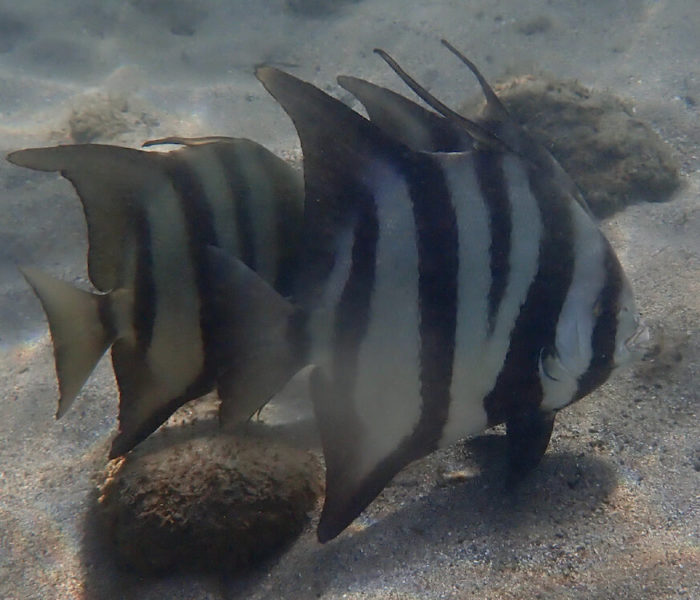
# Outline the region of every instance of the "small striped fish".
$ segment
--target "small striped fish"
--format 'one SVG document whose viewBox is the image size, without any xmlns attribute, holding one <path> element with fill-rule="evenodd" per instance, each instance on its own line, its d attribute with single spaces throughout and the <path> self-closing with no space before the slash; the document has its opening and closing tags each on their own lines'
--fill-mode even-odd
<svg viewBox="0 0 700 600">
<path fill-rule="evenodd" d="M 216 246 L 235 255 L 286 296 L 297 259 L 303 202 L 302 176 L 265 148 L 247 139 L 219 138 L 169 138 L 144 144 L 175 143 L 186 146 L 168 154 L 102 145 L 75 145 L 21 150 L 8 155 L 10 163 L 44 171 L 58 171 L 73 183 L 83 205 L 89 237 L 88 270 L 90 280 L 101 294 L 85 292 L 30 267 L 21 270 L 40 299 L 50 323 L 60 392 L 57 417 L 64 415 L 103 354 L 111 345 L 113 365 L 120 393 L 119 431 L 111 446 L 110 459 L 124 454 L 154 431 L 182 404 L 217 388 L 222 401 L 222 419 L 232 423 L 247 419 L 268 400 L 277 385 L 272 368 L 266 371 L 267 377 L 243 377 L 240 372 L 251 373 L 262 356 L 249 357 L 235 349 L 252 345 L 245 340 L 257 334 L 254 310 L 243 302 L 224 304 L 216 293 L 216 283 L 210 279 L 207 246 Z M 265 355 L 266 361 L 289 369 L 290 358 L 279 355 Z"/>
<path fill-rule="evenodd" d="M 450 47 L 476 73 L 489 103 L 484 119 L 475 123 L 451 111 L 407 75 L 386 53 L 378 51 L 390 65 L 436 112 L 429 111 L 388 90 L 354 78 L 339 78 L 340 84 L 357 96 L 367 109 L 369 121 L 315 87 L 272 67 L 259 68 L 256 76 L 290 116 L 299 135 L 304 156 L 306 202 L 301 269 L 294 296 L 305 314 L 289 321 L 286 340 L 298 345 L 313 366 L 310 387 L 326 460 L 326 497 L 317 535 L 322 542 L 337 536 L 381 491 L 400 469 L 434 450 L 498 423 L 506 423 L 511 474 L 517 478 L 538 464 L 550 440 L 555 412 L 595 389 L 635 353 L 635 345 L 647 336 L 636 309 L 631 288 L 611 247 L 587 211 L 575 185 L 545 149 L 535 143 L 511 117 L 476 68 Z"/>
</svg>

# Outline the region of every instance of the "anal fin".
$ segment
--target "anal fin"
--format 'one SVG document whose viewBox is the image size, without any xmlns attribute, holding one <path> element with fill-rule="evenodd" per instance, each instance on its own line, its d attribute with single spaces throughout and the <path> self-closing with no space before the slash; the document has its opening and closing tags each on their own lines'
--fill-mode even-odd
<svg viewBox="0 0 700 600">
<path fill-rule="evenodd" d="M 211 350 L 216 367 L 217 387 L 222 400 L 221 419 L 224 425 L 235 425 L 247 420 L 279 391 L 303 365 L 303 354 L 296 345 L 294 331 L 301 314 L 265 281 L 240 260 L 218 248 L 210 246 L 207 251 L 210 290 L 212 294 Z"/>
<path fill-rule="evenodd" d="M 311 374 L 310 383 L 311 396 L 321 438 L 326 470 L 325 500 L 317 531 L 318 541 L 324 543 L 336 537 L 353 522 L 382 491 L 399 471 L 408 464 L 426 454 L 420 444 L 415 445 L 410 435 L 388 453 L 373 455 L 373 441 L 352 406 L 352 399 L 347 390 L 334 385 L 322 368 L 316 367 Z"/>
</svg>

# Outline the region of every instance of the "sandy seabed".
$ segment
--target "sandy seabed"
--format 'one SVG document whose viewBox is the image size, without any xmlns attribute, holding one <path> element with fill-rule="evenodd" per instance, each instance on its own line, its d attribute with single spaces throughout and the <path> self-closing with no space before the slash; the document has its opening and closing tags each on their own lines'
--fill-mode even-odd
<svg viewBox="0 0 700 600">
<path fill-rule="evenodd" d="M 635 205 L 603 223 L 633 283 L 640 307 L 657 340 L 656 352 L 559 416 L 551 448 L 537 472 L 515 493 L 503 492 L 502 438 L 497 432 L 441 451 L 403 471 L 355 525 L 330 544 L 315 542 L 316 513 L 306 531 L 285 553 L 244 574 L 143 578 L 116 567 L 95 518 L 96 490 L 116 423 L 116 394 L 108 360 L 103 361 L 70 412 L 58 423 L 53 417 L 57 393 L 50 341 L 41 308 L 16 270 L 17 264 L 34 264 L 66 280 L 85 282 L 85 229 L 79 203 L 67 181 L 0 163 L 0 595 L 9 600 L 36 598 L 116 599 L 401 598 L 700 598 L 700 441 L 698 419 L 700 288 L 700 11 L 696 0 L 456 1 L 371 0 L 336 2 L 277 0 L 214 2 L 140 0 L 99 2 L 26 0 L 21 3 L 0 1 L 0 151 L 74 141 L 99 141 L 134 146 L 151 137 L 218 134 L 249 137 L 288 157 L 299 155 L 292 124 L 252 75 L 255 64 L 275 64 L 344 98 L 334 81 L 338 73 L 350 74 L 402 90 L 395 77 L 370 50 L 380 45 L 449 105 L 457 106 L 478 92 L 476 82 L 438 42 L 445 36 L 472 58 L 490 80 L 532 72 L 573 79 L 624 98 L 670 144 L 680 164 L 684 184 L 669 203 Z"/>
</svg>

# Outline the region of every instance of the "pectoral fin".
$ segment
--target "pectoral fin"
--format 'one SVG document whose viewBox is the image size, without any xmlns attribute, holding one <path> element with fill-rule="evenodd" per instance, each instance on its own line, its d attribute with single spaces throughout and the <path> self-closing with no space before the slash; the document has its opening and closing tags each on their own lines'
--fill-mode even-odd
<svg viewBox="0 0 700 600">
<path fill-rule="evenodd" d="M 508 457 L 509 461 L 509 483 L 516 483 L 520 480 L 539 464 L 548 446 L 552 433 L 555 417 L 555 412 L 545 412 L 538 409 L 534 409 L 530 412 L 513 416 L 507 420 Z"/>
</svg>

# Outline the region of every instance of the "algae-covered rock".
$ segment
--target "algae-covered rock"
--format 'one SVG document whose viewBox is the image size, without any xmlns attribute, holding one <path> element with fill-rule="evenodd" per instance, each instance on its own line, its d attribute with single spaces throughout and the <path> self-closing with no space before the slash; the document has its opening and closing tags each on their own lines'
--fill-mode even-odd
<svg viewBox="0 0 700 600">
<path fill-rule="evenodd" d="M 525 125 L 534 138 L 545 145 L 579 186 L 593 212 L 599 217 L 608 216 L 630 204 L 642 201 L 667 201 L 679 185 L 678 166 L 666 144 L 647 124 L 635 118 L 631 108 L 613 94 L 588 89 L 574 81 L 563 81 L 529 75 L 515 78 L 494 87 L 497 94 L 517 121 Z M 466 108 L 465 114 L 474 114 L 473 110 Z"/>
<path fill-rule="evenodd" d="M 113 141 L 124 134 L 141 129 L 148 131 L 159 124 L 158 119 L 142 107 L 133 106 L 137 103 L 127 101 L 124 97 L 118 95 L 114 96 L 107 94 L 97 93 L 87 95 L 76 102 L 68 118 L 66 126 L 68 136 L 74 143 L 107 142 Z"/>
<path fill-rule="evenodd" d="M 321 470 L 318 459 L 306 451 L 291 447 L 265 436 L 218 433 L 175 440 L 157 447 L 144 443 L 125 458 L 110 464 L 100 500 L 110 535 L 120 562 L 141 572 L 164 572 L 172 569 L 182 570 L 231 571 L 243 568 L 281 548 L 301 532 L 321 490 Z"/>
</svg>

